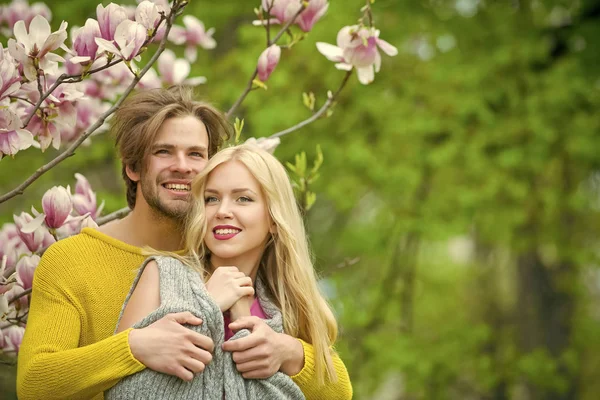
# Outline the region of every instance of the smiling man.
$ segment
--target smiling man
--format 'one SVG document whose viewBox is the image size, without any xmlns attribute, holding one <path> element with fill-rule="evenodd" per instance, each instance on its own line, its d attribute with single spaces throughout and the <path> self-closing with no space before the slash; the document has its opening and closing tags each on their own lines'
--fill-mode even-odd
<svg viewBox="0 0 600 400">
<path fill-rule="evenodd" d="M 167 315 L 146 328 L 125 330 L 113 335 L 120 311 L 139 267 L 146 258 L 142 249 L 148 246 L 158 250 L 175 251 L 182 248 L 182 229 L 190 204 L 190 182 L 229 135 L 230 127 L 224 116 L 210 105 L 193 100 L 191 91 L 180 87 L 142 91 L 127 99 L 116 113 L 112 127 L 122 164 L 122 171 L 127 189 L 127 201 L 132 211 L 127 217 L 96 229 L 86 228 L 79 234 L 55 243 L 45 253 L 35 273 L 28 324 L 19 355 L 17 387 L 19 399 L 103 398 L 103 392 L 125 377 L 146 368 L 188 380 L 196 373 L 201 373 L 212 358 L 213 340 L 183 326 L 202 324 L 201 320 L 188 312 Z M 339 380 L 323 388 L 318 385 L 313 362 L 314 348 L 309 344 L 258 325 L 243 346 L 229 349 L 237 354 L 233 359 L 256 359 L 248 378 L 267 378 L 286 364 L 296 366 L 288 372 L 308 398 L 351 398 L 351 388 L 345 368 L 338 357 L 335 361 Z"/>
</svg>

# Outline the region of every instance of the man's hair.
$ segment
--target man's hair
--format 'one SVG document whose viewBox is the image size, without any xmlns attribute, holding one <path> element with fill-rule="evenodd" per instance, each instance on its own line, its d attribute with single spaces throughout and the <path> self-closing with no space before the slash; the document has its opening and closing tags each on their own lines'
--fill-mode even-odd
<svg viewBox="0 0 600 400">
<path fill-rule="evenodd" d="M 114 115 L 111 131 L 115 138 L 122 164 L 122 175 L 127 187 L 127 203 L 131 209 L 135 207 L 137 182 L 132 181 L 127 175 L 126 166 L 136 172 L 141 172 L 144 168 L 146 157 L 157 136 L 159 129 L 167 119 L 177 117 L 194 116 L 205 124 L 208 134 L 208 158 L 212 157 L 218 150 L 224 141 L 228 140 L 231 134 L 231 126 L 224 115 L 210 104 L 194 100 L 194 95 L 191 88 L 182 86 L 173 86 L 167 89 L 153 89 L 141 91 L 127 98 L 117 110 Z"/>
</svg>

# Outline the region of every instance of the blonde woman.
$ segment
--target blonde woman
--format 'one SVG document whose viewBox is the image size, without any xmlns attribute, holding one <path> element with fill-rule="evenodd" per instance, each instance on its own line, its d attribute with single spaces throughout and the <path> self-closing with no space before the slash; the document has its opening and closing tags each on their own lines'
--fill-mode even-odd
<svg viewBox="0 0 600 400">
<path fill-rule="evenodd" d="M 106 393 L 106 399 L 145 398 L 243 399 L 288 398 L 293 399 L 312 398 L 351 399 L 352 392 L 345 367 L 332 349 L 337 333 L 337 323 L 329 307 L 318 289 L 302 219 L 295 200 L 290 182 L 282 165 L 269 153 L 249 144 L 225 149 L 214 156 L 192 183 L 193 208 L 186 225 L 186 246 L 182 254 L 166 253 L 150 258 L 142 267 L 123 308 L 117 331 L 147 326 L 169 313 L 189 311 L 203 320 L 203 324 L 189 328 L 212 338 L 215 344 L 213 360 L 188 383 L 172 375 L 162 374 L 148 369 L 127 377 Z M 311 344 L 314 348 L 314 368 L 322 388 L 311 393 L 302 393 L 290 376 L 303 366 L 281 364 L 281 369 L 268 379 L 245 379 L 244 371 L 253 369 L 259 357 L 252 357 L 252 351 L 235 353 L 235 345 L 244 341 L 250 330 L 266 327 L 274 332 L 284 333 Z M 188 370 L 197 372 L 198 366 L 189 364 Z"/>
</svg>

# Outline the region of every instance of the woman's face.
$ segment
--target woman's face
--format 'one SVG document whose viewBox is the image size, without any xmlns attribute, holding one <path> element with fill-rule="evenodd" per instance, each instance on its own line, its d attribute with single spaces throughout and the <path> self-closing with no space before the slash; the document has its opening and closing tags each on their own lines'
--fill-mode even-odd
<svg viewBox="0 0 600 400">
<path fill-rule="evenodd" d="M 218 166 L 209 174 L 204 194 L 207 222 L 207 234 L 205 238 L 205 243 L 212 255 L 211 261 L 215 267 L 228 265 L 239 266 L 251 264 L 253 266 L 257 264 L 261 256 L 272 228 L 272 221 L 269 214 L 265 197 L 258 182 L 243 163 L 236 161 L 228 161 Z"/>
</svg>

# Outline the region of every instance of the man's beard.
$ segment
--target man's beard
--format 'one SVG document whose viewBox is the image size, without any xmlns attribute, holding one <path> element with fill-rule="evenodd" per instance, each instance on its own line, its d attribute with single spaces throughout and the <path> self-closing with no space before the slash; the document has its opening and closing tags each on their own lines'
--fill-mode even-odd
<svg viewBox="0 0 600 400">
<path fill-rule="evenodd" d="M 150 208 L 154 210 L 157 217 L 169 219 L 179 223 L 183 223 L 187 217 L 192 205 L 189 201 L 181 200 L 173 200 L 173 204 L 170 207 L 162 202 L 158 194 L 159 186 L 156 182 L 150 182 L 150 180 L 145 180 L 142 176 L 142 185 L 141 187 L 143 196 Z"/>
</svg>

